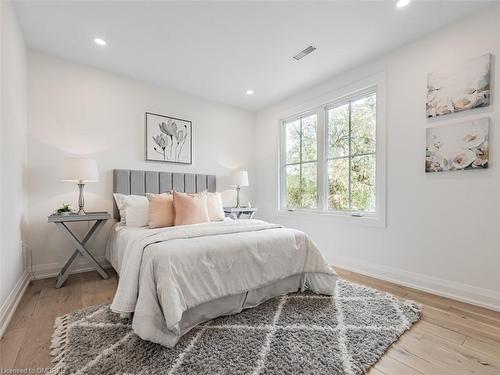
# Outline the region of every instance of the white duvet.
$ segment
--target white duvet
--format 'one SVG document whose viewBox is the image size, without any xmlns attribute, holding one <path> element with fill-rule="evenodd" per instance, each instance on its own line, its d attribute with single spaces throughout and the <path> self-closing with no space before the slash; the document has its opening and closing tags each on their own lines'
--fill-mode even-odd
<svg viewBox="0 0 500 375">
<path fill-rule="evenodd" d="M 181 335 L 179 326 L 183 313 L 189 309 L 220 298 L 242 293 L 268 285 L 292 275 L 304 274 L 305 286 L 317 293 L 333 295 L 336 275 L 315 245 L 305 233 L 257 220 L 227 220 L 222 222 L 155 229 L 127 229 L 123 226 L 119 244 L 108 256 L 120 275 L 118 288 L 111 306 L 112 311 L 119 313 L 135 312 L 133 322 L 134 331 L 142 338 L 169 346 L 176 344 L 170 339 L 162 340 L 162 333 Z"/>
</svg>

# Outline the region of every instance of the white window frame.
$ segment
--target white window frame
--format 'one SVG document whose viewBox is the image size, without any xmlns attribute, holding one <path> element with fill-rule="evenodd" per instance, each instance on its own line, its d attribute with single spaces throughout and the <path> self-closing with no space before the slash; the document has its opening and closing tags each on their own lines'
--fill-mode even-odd
<svg viewBox="0 0 500 375">
<path fill-rule="evenodd" d="M 385 97 L 385 74 L 381 73 L 337 90 L 300 106 L 281 113 L 279 124 L 280 129 L 279 146 L 280 151 L 279 155 L 278 208 L 277 215 L 297 217 L 304 215 L 311 217 L 321 216 L 368 225 L 385 227 L 386 223 L 386 145 L 385 110 L 386 106 Z M 329 210 L 327 207 L 328 175 L 327 135 L 326 137 L 328 109 L 345 102 L 368 94 L 376 92 L 376 188 L 375 198 L 376 202 L 375 212 L 365 212 Z M 283 125 L 293 119 L 312 113 L 317 113 L 317 132 L 318 136 L 317 145 L 317 209 L 304 209 L 300 208 L 289 210 L 286 206 L 286 174 L 285 170 L 286 156 L 286 132 Z"/>
<path fill-rule="evenodd" d="M 282 146 L 283 152 L 283 162 L 280 168 L 281 174 L 283 175 L 283 179 L 282 179 L 286 195 L 286 167 L 292 165 L 300 165 L 302 169 L 302 164 L 315 163 L 317 167 L 322 161 L 322 160 L 317 152 L 316 156 L 316 160 L 314 160 L 303 162 L 301 157 L 298 163 L 287 163 L 286 156 L 286 135 L 285 124 L 295 121 L 300 119 L 301 120 L 312 115 L 316 115 L 316 120 L 317 132 L 319 129 L 319 118 L 318 114 L 314 111 L 307 111 L 285 119 L 281 120 L 283 132 Z M 316 199 L 319 200 L 319 194 Z M 303 150 L 300 150 L 301 155 Z M 318 143 L 319 139 L 318 137 L 317 141 Z M 316 210 L 316 208 L 310 210 Z M 302 145 L 302 139 L 301 142 Z"/>
</svg>

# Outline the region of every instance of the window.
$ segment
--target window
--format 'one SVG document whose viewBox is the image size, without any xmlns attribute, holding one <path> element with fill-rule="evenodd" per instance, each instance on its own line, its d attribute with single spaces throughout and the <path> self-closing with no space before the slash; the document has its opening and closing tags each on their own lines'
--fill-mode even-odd
<svg viewBox="0 0 500 375">
<path fill-rule="evenodd" d="M 284 122 L 286 150 L 284 168 L 286 184 L 286 196 L 287 208 L 316 208 L 317 204 L 317 114 L 309 114 Z"/>
<path fill-rule="evenodd" d="M 327 205 L 328 209 L 341 211 L 346 210 L 354 211 L 375 212 L 376 135 L 376 93 L 370 93 L 353 100 L 348 100 L 327 109 L 327 148 L 328 194 Z"/>
<path fill-rule="evenodd" d="M 282 130 L 281 151 L 281 183 L 280 208 L 285 210 L 324 213 L 385 219 L 384 180 L 383 118 L 380 109 L 383 102 L 382 82 L 356 90 L 338 100 L 321 102 L 313 109 L 281 121 Z"/>
</svg>

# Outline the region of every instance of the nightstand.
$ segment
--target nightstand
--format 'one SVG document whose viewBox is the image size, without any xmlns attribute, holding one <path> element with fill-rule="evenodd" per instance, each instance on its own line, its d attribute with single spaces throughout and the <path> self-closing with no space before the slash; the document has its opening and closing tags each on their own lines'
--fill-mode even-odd
<svg viewBox="0 0 500 375">
<path fill-rule="evenodd" d="M 257 210 L 257 208 L 244 207 L 224 207 L 224 211 L 227 217 L 229 217 L 236 220 L 237 219 L 241 219 L 239 218 L 243 215 L 248 215 L 248 219 L 252 219 L 255 214 Z"/>
<path fill-rule="evenodd" d="M 80 256 L 84 256 L 98 273 L 105 279 L 107 279 L 108 275 L 85 246 L 102 228 L 106 221 L 110 219 L 111 215 L 106 212 L 89 212 L 85 215 L 72 214 L 68 215 L 61 215 L 55 214 L 48 216 L 48 223 L 54 223 L 76 248 L 74 252 L 58 274 L 56 282 L 56 288 L 60 288 L 65 282 L 70 272 L 71 267 Z M 66 224 L 68 223 L 83 222 L 88 222 L 91 221 L 96 221 L 81 241 L 78 239 Z"/>
</svg>

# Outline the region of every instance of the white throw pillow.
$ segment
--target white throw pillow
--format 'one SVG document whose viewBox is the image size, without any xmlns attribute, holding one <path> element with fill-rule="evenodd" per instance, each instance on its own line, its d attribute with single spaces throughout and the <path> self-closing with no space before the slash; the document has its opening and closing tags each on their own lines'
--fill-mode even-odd
<svg viewBox="0 0 500 375">
<path fill-rule="evenodd" d="M 125 224 L 126 220 L 126 210 L 125 212 L 126 205 L 124 200 L 122 197 L 125 195 L 117 193 L 113 193 L 113 196 L 115 200 L 116 204 L 120 214 L 120 222 L 124 224 Z"/>
<path fill-rule="evenodd" d="M 224 220 L 225 216 L 220 192 L 213 193 L 209 192 L 207 194 L 207 204 L 208 214 L 211 221 L 220 221 Z"/>
<path fill-rule="evenodd" d="M 149 223 L 149 202 L 146 196 L 131 195 L 127 195 L 115 193 L 113 194 L 118 208 L 120 212 L 121 220 L 124 224 L 128 226 L 139 227 L 147 226 Z"/>
</svg>

